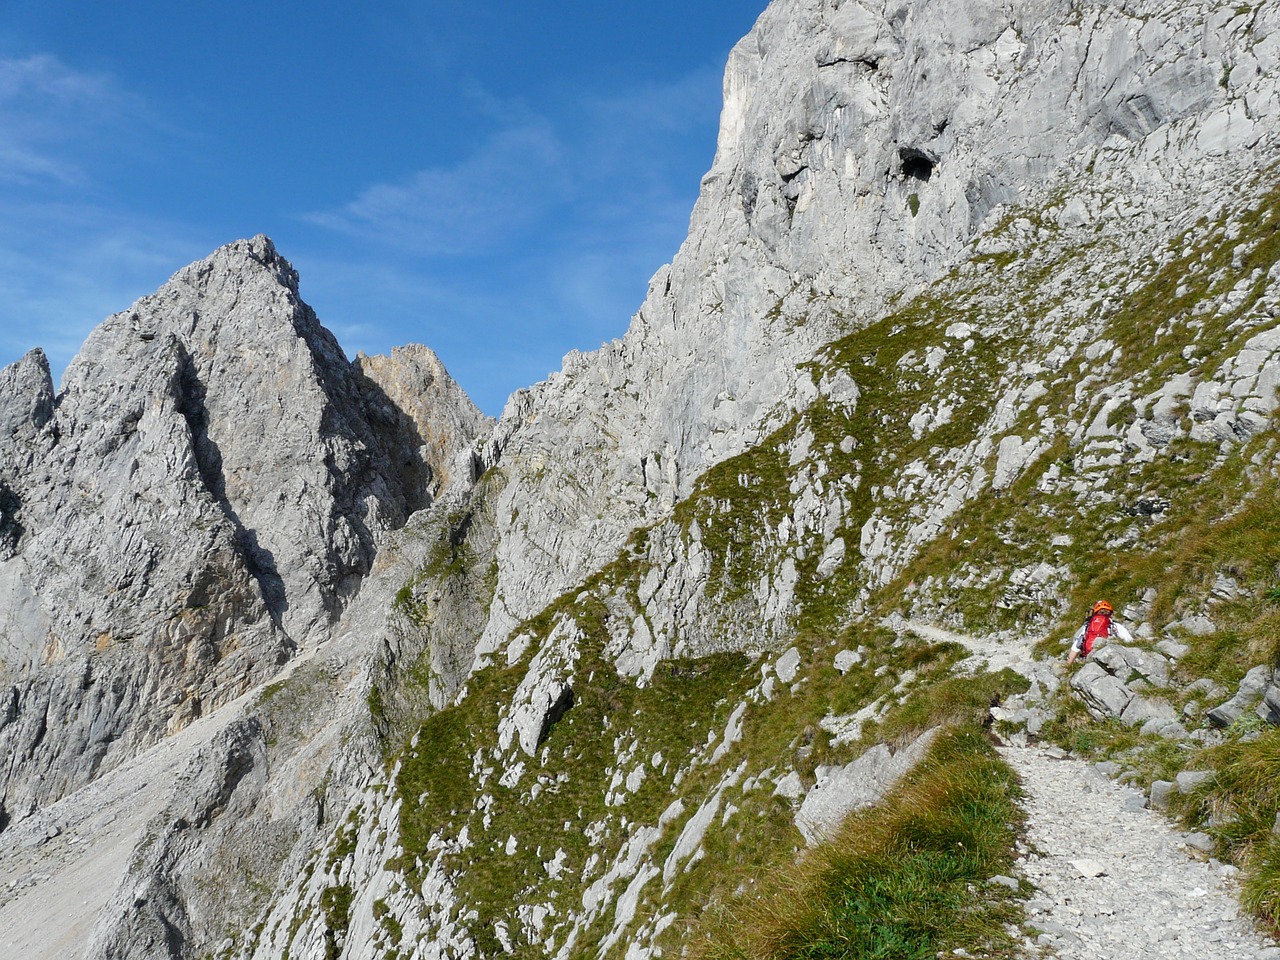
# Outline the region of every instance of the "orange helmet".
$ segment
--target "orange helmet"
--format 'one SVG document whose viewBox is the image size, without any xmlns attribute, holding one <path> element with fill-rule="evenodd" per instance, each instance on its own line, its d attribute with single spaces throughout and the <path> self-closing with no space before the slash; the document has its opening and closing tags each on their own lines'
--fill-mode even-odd
<svg viewBox="0 0 1280 960">
<path fill-rule="evenodd" d="M 1101 613 L 1112 614 L 1114 611 L 1112 604 L 1105 600 L 1098 600 L 1093 606 L 1091 613 L 1092 616 Z"/>
</svg>

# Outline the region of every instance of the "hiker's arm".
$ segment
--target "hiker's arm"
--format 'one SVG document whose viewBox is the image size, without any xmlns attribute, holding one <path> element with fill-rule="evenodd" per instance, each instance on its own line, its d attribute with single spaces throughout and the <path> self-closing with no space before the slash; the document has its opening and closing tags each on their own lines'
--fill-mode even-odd
<svg viewBox="0 0 1280 960">
<path fill-rule="evenodd" d="M 1112 634 L 1125 643 L 1132 643 L 1133 639 L 1132 635 L 1128 629 L 1123 625 L 1113 621 L 1111 625 L 1112 630 Z"/>
</svg>

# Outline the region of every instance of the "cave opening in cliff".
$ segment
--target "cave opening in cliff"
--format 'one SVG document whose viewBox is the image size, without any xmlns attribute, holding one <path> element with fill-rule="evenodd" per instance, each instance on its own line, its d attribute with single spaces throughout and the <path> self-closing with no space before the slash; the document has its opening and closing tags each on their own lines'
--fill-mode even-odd
<svg viewBox="0 0 1280 960">
<path fill-rule="evenodd" d="M 915 148 L 904 147 L 899 150 L 901 165 L 900 170 L 904 179 L 913 180 L 923 183 L 928 183 L 934 173 L 935 161 L 923 152 Z"/>
</svg>

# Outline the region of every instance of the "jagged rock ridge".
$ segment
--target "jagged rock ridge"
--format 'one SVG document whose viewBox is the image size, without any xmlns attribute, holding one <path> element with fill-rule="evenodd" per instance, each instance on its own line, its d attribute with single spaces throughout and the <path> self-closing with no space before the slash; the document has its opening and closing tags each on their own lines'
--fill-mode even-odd
<svg viewBox="0 0 1280 960">
<path fill-rule="evenodd" d="M 95 330 L 68 369 L 56 398 L 44 354 L 35 352 L 4 372 L 0 385 L 0 482 L 4 551 L 0 558 L 0 669 L 8 686 L 0 734 L 7 762 L 0 776 L 0 799 L 12 820 L 88 781 L 100 768 L 230 700 L 275 672 L 297 649 L 322 642 L 369 572 L 381 538 L 431 501 L 457 454 L 486 423 L 428 350 L 418 347 L 351 364 L 298 295 L 297 275 L 265 237 L 226 246 Z M 412 405 L 401 406 L 390 396 L 414 395 Z"/>
</svg>

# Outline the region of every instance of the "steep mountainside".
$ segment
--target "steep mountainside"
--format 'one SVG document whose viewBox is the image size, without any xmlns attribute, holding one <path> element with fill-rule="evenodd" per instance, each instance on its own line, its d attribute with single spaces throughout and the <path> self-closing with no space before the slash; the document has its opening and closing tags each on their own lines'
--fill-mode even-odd
<svg viewBox="0 0 1280 960">
<path fill-rule="evenodd" d="M 358 589 L 385 535 L 430 501 L 454 458 L 486 422 L 424 348 L 349 365 L 336 342 L 297 296 L 297 276 L 264 237 L 231 245 L 180 272 L 164 288 L 98 327 L 68 370 L 55 398 L 45 357 L 38 350 L 4 373 L 0 469 L 5 547 L 0 555 L 0 675 L 9 686 L 0 718 L 0 792 L 5 819 L 19 819 L 146 745 L 271 676 L 297 649 L 320 643 Z M 399 406 L 393 396 L 413 393 L 412 405 Z"/>
<path fill-rule="evenodd" d="M 973 724 L 982 719 L 1010 738 L 1053 738 L 1076 752 L 1107 751 L 1161 803 L 1184 767 L 1223 768 L 1280 737 L 1277 624 L 1280 463 L 1280 200 L 1274 159 L 1280 131 L 1280 4 L 775 1 L 730 58 L 719 148 L 679 255 L 660 271 L 626 335 L 513 398 L 489 434 L 438 367 L 415 353 L 348 364 L 296 295 L 296 279 L 262 240 L 225 249 L 96 333 L 56 398 L 39 356 L 2 372 L 0 623 L 14 701 L 0 735 L 19 745 L 4 804 L 25 821 L 0 833 L 0 863 L 23 876 L 0 899 L 0 930 L 21 939 L 82 862 L 111 860 L 110 891 L 96 899 L 85 957 L 356 958 L 735 955 L 731 920 L 771 886 L 762 879 L 829 835 L 853 804 L 883 799 L 923 756 L 929 771 L 981 754 L 985 781 L 1004 783 Z M 248 690 L 297 652 L 287 674 L 210 717 L 205 738 L 167 742 L 130 769 L 175 783 L 161 794 L 110 776 L 39 810 L 109 766 L 68 736 L 52 748 L 29 703 L 63 697 L 66 728 L 114 715 L 83 692 L 152 684 L 114 757 Z M 1210 793 L 1181 790 L 1179 803 L 1266 894 L 1278 796 L 1243 816 L 1246 795 L 1224 771 Z M 1051 657 L 1095 596 L 1109 595 L 1136 633 L 1061 684 L 1052 664 L 1025 661 L 1028 635 Z M 105 798 L 135 833 L 127 866 L 95 836 L 83 797 Z M 993 955 L 1015 949 L 1017 913 L 960 883 L 997 921 Z M 980 636 L 993 653 L 987 669 L 940 626 Z M 1280 900 L 1260 895 L 1253 907 L 1275 923 Z"/>
</svg>

